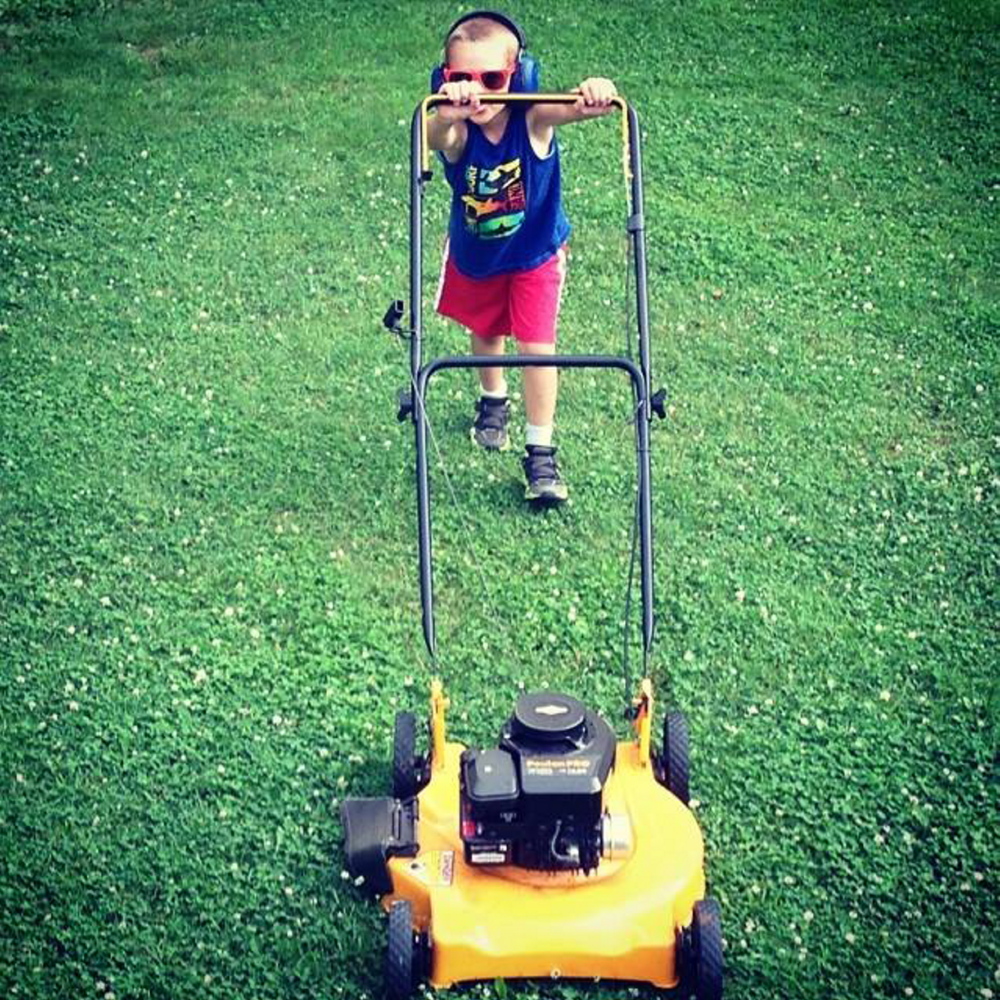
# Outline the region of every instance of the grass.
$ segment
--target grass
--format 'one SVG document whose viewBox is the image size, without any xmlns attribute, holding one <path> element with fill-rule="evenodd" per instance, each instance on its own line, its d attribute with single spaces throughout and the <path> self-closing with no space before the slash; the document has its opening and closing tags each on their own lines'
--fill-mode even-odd
<svg viewBox="0 0 1000 1000">
<path fill-rule="evenodd" d="M 441 2 L 0 4 L 0 772 L 0 987 L 5 996 L 37 998 L 378 997 L 385 926 L 377 908 L 345 880 L 335 799 L 384 790 L 393 712 L 422 706 L 432 668 L 450 685 L 453 734 L 467 743 L 490 743 L 520 684 L 569 688 L 618 721 L 623 698 L 622 625 L 633 483 L 627 389 L 619 375 L 566 374 L 558 432 L 574 502 L 564 511 L 533 517 L 522 508 L 516 459 L 470 453 L 466 425 L 474 394 L 467 376 L 443 374 L 432 390 L 439 663 L 423 652 L 415 569 L 412 429 L 393 420 L 406 357 L 377 321 L 406 286 L 407 124 L 455 6 Z M 669 387 L 671 416 L 653 432 L 658 632 L 651 668 L 659 693 L 690 716 L 694 790 L 727 939 L 728 998 L 1000 996 L 997 893 L 998 571 L 997 10 L 991 3 L 886 5 L 514 3 L 551 87 L 569 87 L 593 71 L 612 76 L 643 117 L 655 382 Z M 567 203 L 576 231 L 561 337 L 566 351 L 621 348 L 626 317 L 616 121 L 564 130 Z M 467 986 L 447 996 L 549 998 L 651 996 L 631 986 L 537 982 Z M 430 351 L 462 350 L 455 332 L 428 316 Z M 442 230 L 445 195 L 437 177 L 427 215 L 430 245 Z"/>
</svg>

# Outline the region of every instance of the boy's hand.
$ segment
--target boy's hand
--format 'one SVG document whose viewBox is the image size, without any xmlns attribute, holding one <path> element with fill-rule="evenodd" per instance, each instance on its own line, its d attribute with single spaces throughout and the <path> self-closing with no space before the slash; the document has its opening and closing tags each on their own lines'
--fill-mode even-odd
<svg viewBox="0 0 1000 1000">
<path fill-rule="evenodd" d="M 612 81 L 605 78 L 588 78 L 571 91 L 580 95 L 574 107 L 576 112 L 582 117 L 595 117 L 608 113 L 612 108 L 612 99 L 617 97 L 617 91 Z"/>
<path fill-rule="evenodd" d="M 467 119 L 480 110 L 482 106 L 478 95 L 483 92 L 481 85 L 475 81 L 461 81 L 442 84 L 438 93 L 448 98 L 451 103 L 443 103 L 436 105 L 435 110 L 439 119 L 445 122 L 453 122 Z"/>
</svg>

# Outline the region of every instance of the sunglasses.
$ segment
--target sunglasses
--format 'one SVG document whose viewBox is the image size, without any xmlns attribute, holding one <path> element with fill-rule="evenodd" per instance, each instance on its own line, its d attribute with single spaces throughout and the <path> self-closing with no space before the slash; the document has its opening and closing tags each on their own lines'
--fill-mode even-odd
<svg viewBox="0 0 1000 1000">
<path fill-rule="evenodd" d="M 474 81 L 482 85 L 486 90 L 497 91 L 502 91 L 517 68 L 515 63 L 504 69 L 479 71 L 475 70 L 459 70 L 444 66 L 443 73 L 446 82 L 455 82 Z"/>
</svg>

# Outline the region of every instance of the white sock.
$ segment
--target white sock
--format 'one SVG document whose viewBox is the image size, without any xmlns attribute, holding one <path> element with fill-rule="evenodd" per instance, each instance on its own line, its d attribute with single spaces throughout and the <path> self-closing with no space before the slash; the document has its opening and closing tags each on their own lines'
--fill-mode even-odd
<svg viewBox="0 0 1000 1000">
<path fill-rule="evenodd" d="M 541 425 L 534 425 L 529 422 L 526 426 L 526 445 L 531 446 L 551 447 L 553 428 L 553 424 Z"/>
<path fill-rule="evenodd" d="M 481 387 L 481 396 L 490 399 L 505 399 L 508 395 L 508 387 L 505 379 L 496 390 L 488 390 Z"/>
</svg>

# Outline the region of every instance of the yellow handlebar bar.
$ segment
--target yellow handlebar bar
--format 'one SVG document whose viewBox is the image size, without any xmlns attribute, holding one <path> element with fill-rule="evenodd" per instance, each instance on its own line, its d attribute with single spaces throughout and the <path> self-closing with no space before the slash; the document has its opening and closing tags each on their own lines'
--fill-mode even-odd
<svg viewBox="0 0 1000 1000">
<path fill-rule="evenodd" d="M 479 99 L 483 104 L 506 103 L 575 103 L 580 99 L 580 94 L 560 93 L 513 93 L 511 94 L 480 94 Z M 448 98 L 440 94 L 431 94 L 421 102 L 421 170 L 425 176 L 430 170 L 430 152 L 428 144 L 428 111 L 439 104 L 448 102 Z M 622 159 L 623 171 L 626 181 L 631 181 L 628 106 L 624 98 L 617 96 L 610 101 L 622 111 Z"/>
</svg>

